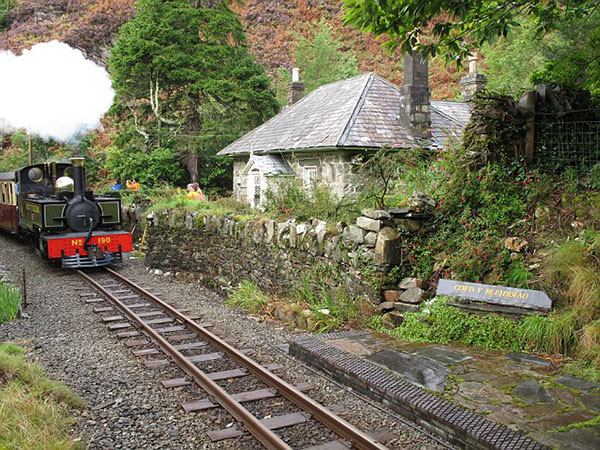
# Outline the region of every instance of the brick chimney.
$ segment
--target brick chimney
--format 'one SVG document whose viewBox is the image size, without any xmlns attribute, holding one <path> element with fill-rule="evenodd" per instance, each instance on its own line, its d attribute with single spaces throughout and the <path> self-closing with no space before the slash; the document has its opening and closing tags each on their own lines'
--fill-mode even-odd
<svg viewBox="0 0 600 450">
<path fill-rule="evenodd" d="M 478 59 L 477 55 L 473 55 L 468 58 L 469 64 L 469 73 L 460 80 L 461 88 L 462 100 L 467 102 L 472 100 L 475 94 L 485 89 L 487 83 L 487 79 L 485 75 L 477 72 L 477 65 Z"/>
<path fill-rule="evenodd" d="M 431 137 L 430 89 L 428 83 L 428 58 L 415 53 L 410 54 L 408 53 L 404 55 L 404 84 L 400 87 L 401 109 L 400 119 L 405 126 L 410 130 L 412 135 L 417 138 L 426 139 Z"/>
<path fill-rule="evenodd" d="M 300 68 L 292 68 L 292 81 L 289 85 L 288 102 L 290 106 L 294 104 L 302 98 L 304 93 L 305 88 L 304 84 L 300 80 Z"/>
</svg>

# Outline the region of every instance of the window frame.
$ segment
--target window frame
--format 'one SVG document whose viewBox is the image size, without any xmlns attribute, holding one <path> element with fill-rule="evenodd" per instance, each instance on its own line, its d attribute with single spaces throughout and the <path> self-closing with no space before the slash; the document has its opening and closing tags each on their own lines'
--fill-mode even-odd
<svg viewBox="0 0 600 450">
<path fill-rule="evenodd" d="M 303 166 L 302 179 L 303 183 L 303 187 L 306 192 L 310 192 L 311 189 L 315 186 L 318 181 L 318 166 Z M 315 176 L 311 176 L 312 173 Z"/>
</svg>

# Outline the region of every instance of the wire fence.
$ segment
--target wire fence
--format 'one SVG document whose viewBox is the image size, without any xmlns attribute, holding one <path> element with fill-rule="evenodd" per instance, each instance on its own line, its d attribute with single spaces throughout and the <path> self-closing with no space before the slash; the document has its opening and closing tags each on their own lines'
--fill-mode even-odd
<svg viewBox="0 0 600 450">
<path fill-rule="evenodd" d="M 548 171 L 559 172 L 570 167 L 579 170 L 588 170 L 600 162 L 600 120 L 573 120 L 567 116 L 559 117 L 554 114 L 540 114 L 536 116 L 535 131 L 535 160 L 538 165 Z"/>
</svg>

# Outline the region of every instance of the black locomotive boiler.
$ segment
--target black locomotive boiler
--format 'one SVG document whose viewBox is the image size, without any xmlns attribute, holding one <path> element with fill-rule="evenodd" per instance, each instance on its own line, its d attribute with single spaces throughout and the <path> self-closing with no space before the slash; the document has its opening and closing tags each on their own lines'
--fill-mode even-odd
<svg viewBox="0 0 600 450">
<path fill-rule="evenodd" d="M 0 173 L 0 228 L 6 230 L 32 242 L 46 259 L 59 260 L 64 268 L 75 268 L 109 266 L 122 261 L 122 253 L 132 251 L 132 234 L 119 229 L 121 224 L 121 206 L 120 199 L 97 196 L 90 190 L 86 190 L 83 163 L 83 158 L 71 158 L 71 163 L 46 163 L 27 166 L 12 172 Z"/>
</svg>

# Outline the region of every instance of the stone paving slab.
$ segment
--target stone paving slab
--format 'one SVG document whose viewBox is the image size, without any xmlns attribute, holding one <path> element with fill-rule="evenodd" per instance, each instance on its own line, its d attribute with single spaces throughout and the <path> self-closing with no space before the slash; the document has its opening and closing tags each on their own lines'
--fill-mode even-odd
<svg viewBox="0 0 600 450">
<path fill-rule="evenodd" d="M 599 448 L 600 428 L 597 421 L 600 414 L 600 385 L 565 375 L 550 360 L 534 355 L 511 353 L 451 345 L 440 345 L 402 342 L 390 336 L 366 331 L 354 331 L 298 337 L 290 341 L 290 353 L 354 388 L 380 401 L 446 439 L 467 447 L 482 448 L 555 448 L 562 449 Z"/>
<path fill-rule="evenodd" d="M 353 337 L 360 341 L 365 335 L 346 333 L 339 333 L 334 335 L 313 336 L 297 338 L 290 341 L 290 353 L 295 356 L 329 373 L 335 378 L 360 391 L 382 402 L 422 426 L 448 440 L 467 448 L 496 449 L 523 449 L 540 450 L 548 448 L 521 433 L 487 419 L 481 415 L 454 404 L 419 387 L 365 359 L 328 344 L 327 339 L 347 339 L 351 341 Z"/>
</svg>

